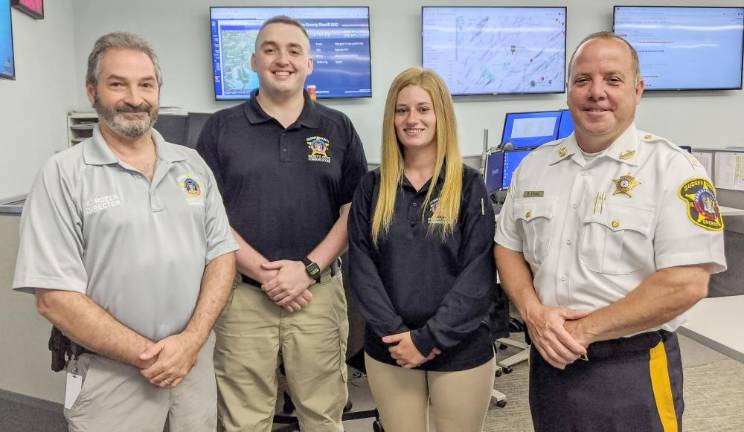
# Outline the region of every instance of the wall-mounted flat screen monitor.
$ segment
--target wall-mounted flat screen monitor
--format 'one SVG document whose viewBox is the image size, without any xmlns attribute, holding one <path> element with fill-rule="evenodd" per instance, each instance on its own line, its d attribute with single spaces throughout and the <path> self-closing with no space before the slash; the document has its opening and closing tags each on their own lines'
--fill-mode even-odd
<svg viewBox="0 0 744 432">
<path fill-rule="evenodd" d="M 503 166 L 502 189 L 508 189 L 514 172 L 522 161 L 529 153 L 532 150 L 514 150 L 510 151 L 504 151 Z"/>
<path fill-rule="evenodd" d="M 484 176 L 484 180 L 486 184 L 487 192 L 491 194 L 496 191 L 501 189 L 502 185 L 504 161 L 504 151 L 495 151 L 487 154 L 486 157 L 486 162 Z"/>
<path fill-rule="evenodd" d="M 560 139 L 565 138 L 571 134 L 574 130 L 572 118 L 568 110 L 561 110 L 561 117 L 557 135 L 555 139 Z"/>
<path fill-rule="evenodd" d="M 435 7 L 423 6 L 422 11 L 422 66 L 435 70 L 445 81 L 452 95 L 562 93 L 565 89 L 566 7 Z"/>
<path fill-rule="evenodd" d="M 276 15 L 287 15 L 300 21 L 309 33 L 311 53 L 315 70 L 307 77 L 306 86 L 315 86 L 317 98 L 348 98 L 371 97 L 370 29 L 369 7 L 210 7 L 214 89 L 216 100 L 241 100 L 249 98 L 252 90 L 258 87 L 258 78 L 251 68 L 251 56 L 254 52 L 256 36 L 263 22 Z"/>
<path fill-rule="evenodd" d="M 0 0 L 0 78 L 15 79 L 15 69 L 13 45 L 12 22 L 10 5 L 9 0 Z"/>
<path fill-rule="evenodd" d="M 505 119 L 502 137 L 502 144 L 511 143 L 514 148 L 533 148 L 554 140 L 555 140 L 558 133 L 561 122 L 562 111 L 556 111 L 523 112 L 519 113 L 507 113 Z"/>
<path fill-rule="evenodd" d="M 641 70 L 646 90 L 705 90 L 742 89 L 742 52 L 744 37 L 744 7 L 673 7 L 639 6 L 614 6 L 614 31 L 628 41 L 638 52 Z"/>
</svg>

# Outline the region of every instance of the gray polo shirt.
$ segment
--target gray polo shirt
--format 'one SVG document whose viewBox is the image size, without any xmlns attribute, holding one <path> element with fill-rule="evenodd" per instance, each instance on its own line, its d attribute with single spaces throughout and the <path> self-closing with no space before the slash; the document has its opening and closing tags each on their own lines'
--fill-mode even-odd
<svg viewBox="0 0 744 432">
<path fill-rule="evenodd" d="M 196 304 L 205 267 L 213 258 L 239 249 L 232 236 L 219 191 L 211 170 L 194 150 L 165 142 L 159 133 L 152 131 L 158 157 L 152 181 L 115 156 L 96 126 L 92 138 L 51 158 L 38 176 L 26 202 L 21 220 L 21 237 L 13 288 L 28 292 L 38 288 L 75 291 L 85 294 L 126 326 L 153 341 L 182 331 L 189 321 Z"/>
</svg>

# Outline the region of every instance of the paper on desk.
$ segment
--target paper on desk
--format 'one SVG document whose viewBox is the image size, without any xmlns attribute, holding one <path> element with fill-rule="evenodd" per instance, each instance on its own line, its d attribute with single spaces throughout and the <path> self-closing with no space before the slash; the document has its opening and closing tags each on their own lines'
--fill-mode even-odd
<svg viewBox="0 0 744 432">
<path fill-rule="evenodd" d="M 693 151 L 692 154 L 701 164 L 705 169 L 709 177 L 712 177 L 713 157 L 713 153 L 709 152 L 697 152 Z"/>
<path fill-rule="evenodd" d="M 715 176 L 714 183 L 717 188 L 744 191 L 744 153 L 724 152 L 715 152 Z"/>
</svg>

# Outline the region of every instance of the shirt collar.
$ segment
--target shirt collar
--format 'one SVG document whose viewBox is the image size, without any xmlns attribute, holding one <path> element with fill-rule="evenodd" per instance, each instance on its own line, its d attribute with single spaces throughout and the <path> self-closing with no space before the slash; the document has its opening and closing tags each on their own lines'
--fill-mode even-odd
<svg viewBox="0 0 744 432">
<path fill-rule="evenodd" d="M 607 149 L 601 157 L 608 157 L 621 163 L 636 166 L 639 164 L 638 159 L 638 133 L 634 123 L 631 124 Z M 575 134 L 573 133 L 554 148 L 550 163 L 551 165 L 565 159 L 572 159 L 582 165 L 584 163 L 576 159 L 584 159 L 580 155 L 580 150 L 576 141 Z"/>
<path fill-rule="evenodd" d="M 85 163 L 91 165 L 105 165 L 119 163 L 118 159 L 106 142 L 100 131 L 100 125 L 95 125 L 93 131 L 92 138 L 80 144 L 83 145 L 83 155 Z M 167 145 L 164 139 L 160 133 L 152 128 L 150 132 L 156 147 L 156 153 L 159 159 L 170 162 L 182 161 L 186 159 L 184 155 L 177 151 L 173 146 Z"/>
<path fill-rule="evenodd" d="M 317 103 L 311 100 L 307 92 L 303 90 L 304 104 L 301 114 L 294 124 L 311 128 L 318 128 L 320 124 L 320 116 L 317 107 Z M 250 99 L 244 105 L 244 111 L 248 121 L 252 124 L 266 123 L 274 119 L 263 110 L 257 100 L 259 89 L 255 89 L 251 93 Z"/>
<path fill-rule="evenodd" d="M 437 185 L 444 183 L 445 177 L 446 165 L 443 165 L 437 178 Z M 415 191 L 415 188 L 411 184 L 405 175 L 402 175 L 401 181 L 401 185 L 410 188 Z M 428 188 L 431 183 L 431 179 L 429 179 L 422 187 L 419 192 L 427 192 Z"/>
</svg>

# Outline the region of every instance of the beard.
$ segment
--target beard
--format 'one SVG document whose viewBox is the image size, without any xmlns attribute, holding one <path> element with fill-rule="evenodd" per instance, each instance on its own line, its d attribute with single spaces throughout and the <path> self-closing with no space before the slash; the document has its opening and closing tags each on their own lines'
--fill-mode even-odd
<svg viewBox="0 0 744 432">
<path fill-rule="evenodd" d="M 121 103 L 113 107 L 106 106 L 102 104 L 98 96 L 96 95 L 93 106 L 101 119 L 114 131 L 128 138 L 138 138 L 149 132 L 156 121 L 158 116 L 158 108 L 153 106 L 146 102 L 138 105 L 133 105 L 125 103 Z M 131 120 L 124 117 L 125 113 L 146 113 L 147 117 L 140 119 Z"/>
</svg>

